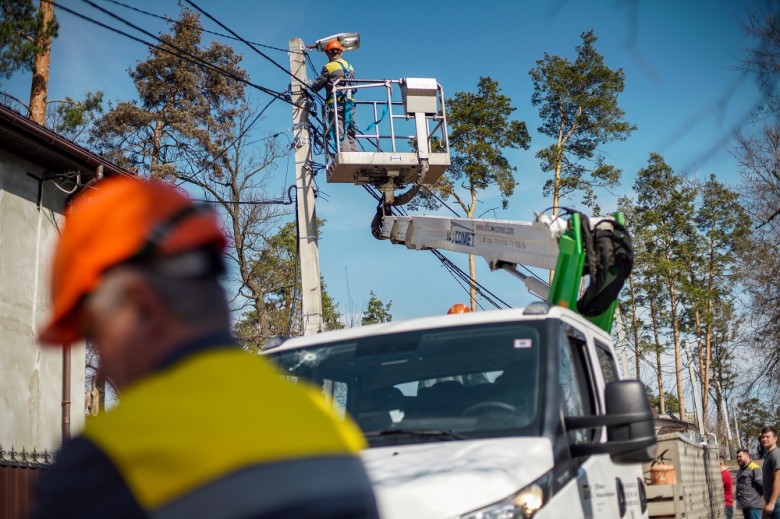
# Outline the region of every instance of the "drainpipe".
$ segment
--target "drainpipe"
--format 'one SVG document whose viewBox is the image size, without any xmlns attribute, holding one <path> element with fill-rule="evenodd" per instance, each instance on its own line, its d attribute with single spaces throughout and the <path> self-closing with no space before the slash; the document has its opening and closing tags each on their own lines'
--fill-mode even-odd
<svg viewBox="0 0 780 519">
<path fill-rule="evenodd" d="M 62 430 L 61 434 L 63 443 L 71 438 L 71 399 L 71 343 L 63 344 L 62 353 Z M 104 166 L 101 164 L 96 167 L 95 174 L 95 180 L 101 180 L 104 176 Z"/>
<path fill-rule="evenodd" d="M 70 439 L 71 433 L 70 426 L 71 420 L 71 402 L 70 398 L 71 362 L 71 347 L 70 343 L 65 343 L 62 349 L 62 425 L 62 443 Z"/>
</svg>

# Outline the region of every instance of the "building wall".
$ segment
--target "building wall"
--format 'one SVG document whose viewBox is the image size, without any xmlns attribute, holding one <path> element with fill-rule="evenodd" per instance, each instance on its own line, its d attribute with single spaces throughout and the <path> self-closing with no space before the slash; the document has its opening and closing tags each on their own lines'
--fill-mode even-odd
<svg viewBox="0 0 780 519">
<path fill-rule="evenodd" d="M 49 265 L 57 233 L 56 224 L 62 221 L 62 212 L 67 195 L 50 181 L 44 182 L 39 211 L 38 206 L 38 181 L 26 173 L 42 177 L 45 173 L 40 167 L 0 148 L 0 444 L 4 450 L 56 450 L 61 441 L 62 403 L 62 349 L 41 347 L 35 342 L 35 333 L 48 308 L 49 278 Z M 71 352 L 71 429 L 75 434 L 84 426 L 84 412 L 85 348 L 77 344 Z"/>
</svg>

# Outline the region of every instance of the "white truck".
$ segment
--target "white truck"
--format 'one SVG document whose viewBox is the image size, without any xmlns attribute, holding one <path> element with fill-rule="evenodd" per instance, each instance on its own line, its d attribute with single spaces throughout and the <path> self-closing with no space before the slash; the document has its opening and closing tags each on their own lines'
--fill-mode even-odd
<svg viewBox="0 0 780 519">
<path fill-rule="evenodd" d="M 602 234 L 612 232 L 612 220 L 589 222 L 576 213 L 568 222 L 540 218 L 531 223 L 432 217 L 384 217 L 380 236 L 413 249 L 434 248 L 482 255 L 492 267 L 514 272 L 518 263 L 557 270 L 552 287 L 532 279 L 525 283 L 547 299 L 518 309 L 446 315 L 346 329 L 271 343 L 263 350 L 289 378 L 315 384 L 327 395 L 338 413 L 349 414 L 365 433 L 369 446 L 362 456 L 375 488 L 381 514 L 387 519 L 440 518 L 647 518 L 647 503 L 641 463 L 655 458 L 656 440 L 651 412 L 643 383 L 620 378 L 609 333 L 615 305 L 613 300 L 585 317 L 576 310 L 583 268 L 596 255 L 582 239 L 583 229 L 601 229 Z M 591 277 L 607 287 L 615 276 L 615 265 L 590 265 Z"/>
</svg>

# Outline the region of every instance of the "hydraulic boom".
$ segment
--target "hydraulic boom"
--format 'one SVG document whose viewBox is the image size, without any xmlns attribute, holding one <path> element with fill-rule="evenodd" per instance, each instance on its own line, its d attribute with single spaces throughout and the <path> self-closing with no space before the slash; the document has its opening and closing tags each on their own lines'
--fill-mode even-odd
<svg viewBox="0 0 780 519">
<path fill-rule="evenodd" d="M 532 222 L 500 220 L 454 218 L 435 216 L 384 216 L 379 237 L 415 250 L 437 249 L 482 256 L 492 270 L 503 269 L 520 278 L 530 291 L 551 303 L 577 311 L 606 331 L 610 331 L 617 302 L 616 295 L 632 264 L 632 255 L 630 239 L 622 225 L 622 216 L 618 213 L 612 218 L 586 218 L 574 212 L 568 220 L 540 215 Z M 549 285 L 536 277 L 525 275 L 516 269 L 517 265 L 536 267 L 554 271 L 553 283 Z M 588 288 L 581 292 L 582 278 L 586 273 L 590 277 Z"/>
</svg>

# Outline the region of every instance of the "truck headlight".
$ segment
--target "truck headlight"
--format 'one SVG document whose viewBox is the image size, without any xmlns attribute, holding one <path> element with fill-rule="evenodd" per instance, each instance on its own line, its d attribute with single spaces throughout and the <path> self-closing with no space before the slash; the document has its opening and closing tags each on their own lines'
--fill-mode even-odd
<svg viewBox="0 0 780 519">
<path fill-rule="evenodd" d="M 459 519 L 525 519 L 533 517 L 546 503 L 549 499 L 551 477 L 548 473 L 512 495 L 500 501 L 462 515 Z"/>
</svg>

